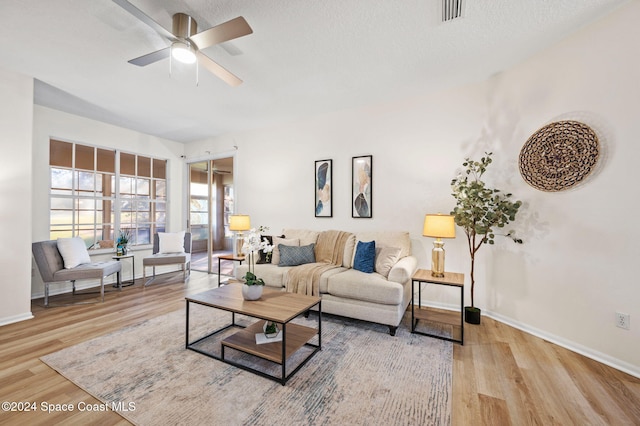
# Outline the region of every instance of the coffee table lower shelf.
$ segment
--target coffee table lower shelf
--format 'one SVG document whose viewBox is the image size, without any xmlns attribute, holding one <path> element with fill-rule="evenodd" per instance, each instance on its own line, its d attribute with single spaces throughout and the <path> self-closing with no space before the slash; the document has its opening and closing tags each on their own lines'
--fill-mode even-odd
<svg viewBox="0 0 640 426">
<path fill-rule="evenodd" d="M 241 327 L 236 324 L 228 325 L 193 342 L 188 342 L 186 348 L 258 375 L 278 382 L 284 385 L 295 374 L 321 349 L 321 345 L 309 342 L 314 336 L 319 335 L 319 330 L 291 323 L 279 324 L 282 328 L 283 337 L 281 341 L 271 343 L 257 344 L 255 334 L 263 332 L 264 321 L 260 320 L 248 326 L 225 338 L 221 343 L 221 357 L 196 347 L 198 343 L 231 327 Z M 281 365 L 281 374 L 278 376 L 235 361 L 225 356 L 225 348 L 229 348 Z M 294 370 L 287 374 L 287 360 L 305 345 L 313 349 L 305 358 L 301 360 Z"/>
<path fill-rule="evenodd" d="M 284 341 L 286 350 L 284 354 L 285 360 L 289 358 L 298 350 L 306 345 L 316 346 L 306 343 L 317 334 L 318 330 L 292 323 L 282 325 L 286 330 L 282 341 L 270 343 L 258 344 L 256 342 L 255 334 L 263 332 L 262 325 L 265 321 L 257 321 L 248 327 L 228 337 L 222 341 L 222 360 L 226 361 L 224 353 L 225 347 L 229 347 L 254 356 L 279 364 L 283 364 L 283 357 L 282 344 Z"/>
</svg>

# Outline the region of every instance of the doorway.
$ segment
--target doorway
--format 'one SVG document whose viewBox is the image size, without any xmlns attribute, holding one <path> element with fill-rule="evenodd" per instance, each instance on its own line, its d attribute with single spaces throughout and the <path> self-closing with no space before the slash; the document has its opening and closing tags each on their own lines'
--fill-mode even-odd
<svg viewBox="0 0 640 426">
<path fill-rule="evenodd" d="M 218 256 L 233 253 L 233 242 L 232 235 L 229 229 L 229 217 L 234 210 L 233 171 L 233 157 L 225 158 L 189 163 L 189 188 L 188 192 L 189 202 L 189 229 L 192 234 L 192 252 L 191 269 L 211 273 L 218 273 Z M 230 274 L 233 269 L 232 262 L 222 262 L 220 272 Z"/>
</svg>

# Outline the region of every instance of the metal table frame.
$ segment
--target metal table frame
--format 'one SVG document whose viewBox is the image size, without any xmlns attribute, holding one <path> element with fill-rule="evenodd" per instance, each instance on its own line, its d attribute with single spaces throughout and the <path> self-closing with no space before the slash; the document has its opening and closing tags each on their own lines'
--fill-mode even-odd
<svg viewBox="0 0 640 426">
<path fill-rule="evenodd" d="M 464 346 L 464 282 L 447 281 L 446 276 L 439 278 L 437 277 L 427 278 L 431 271 L 418 270 L 412 278 L 411 318 L 411 332 L 413 333 L 458 343 Z M 415 306 L 414 302 L 415 292 L 415 284 L 418 283 L 418 309 L 421 309 L 421 296 L 422 288 L 421 283 L 443 285 L 453 287 L 458 287 L 460 290 L 460 322 L 461 336 L 460 340 L 451 338 L 444 336 L 423 332 L 416 330 L 419 319 L 415 317 Z M 425 320 L 429 321 L 426 317 Z"/>
<path fill-rule="evenodd" d="M 281 377 L 275 376 L 242 364 L 224 358 L 224 344 L 221 350 L 221 357 L 198 348 L 195 345 L 204 340 L 233 327 L 240 328 L 246 327 L 236 323 L 235 313 L 261 320 L 267 320 L 269 319 L 253 315 L 247 315 L 246 313 L 233 311 L 219 307 L 215 307 L 186 298 L 186 311 L 185 348 L 253 373 L 258 375 L 279 382 L 282 386 L 309 361 L 317 352 L 321 350 L 322 344 L 321 333 L 322 335 L 322 322 L 321 299 L 314 306 L 318 306 L 318 330 L 317 328 L 318 341 L 318 345 L 308 342 L 303 345 L 315 348 L 288 376 L 286 373 L 286 346 L 287 332 L 286 334 L 287 322 L 280 323 L 282 330 L 282 360 Z M 191 342 L 189 340 L 189 333 L 190 303 L 194 303 L 213 308 L 231 312 L 232 316 L 231 323 Z M 259 355 L 249 354 L 270 362 L 272 361 L 258 356 Z"/>
</svg>

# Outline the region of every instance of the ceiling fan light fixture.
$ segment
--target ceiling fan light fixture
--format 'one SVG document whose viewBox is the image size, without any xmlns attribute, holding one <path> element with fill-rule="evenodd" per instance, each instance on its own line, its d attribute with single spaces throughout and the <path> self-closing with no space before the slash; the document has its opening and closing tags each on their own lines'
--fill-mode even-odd
<svg viewBox="0 0 640 426">
<path fill-rule="evenodd" d="M 182 63 L 188 64 L 192 64 L 196 62 L 196 56 L 195 52 L 193 48 L 190 44 L 183 42 L 174 42 L 171 47 L 171 54 L 174 59 Z"/>
</svg>

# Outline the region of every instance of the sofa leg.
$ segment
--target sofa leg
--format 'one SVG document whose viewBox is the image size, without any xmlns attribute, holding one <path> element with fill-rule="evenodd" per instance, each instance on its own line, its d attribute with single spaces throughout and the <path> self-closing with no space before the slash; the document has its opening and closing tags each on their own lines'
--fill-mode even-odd
<svg viewBox="0 0 640 426">
<path fill-rule="evenodd" d="M 310 310 L 308 310 L 304 313 L 304 317 L 308 319 L 310 314 Z"/>
<path fill-rule="evenodd" d="M 389 326 L 389 333 L 391 336 L 395 336 L 396 335 L 397 327 L 398 326 Z"/>
</svg>

